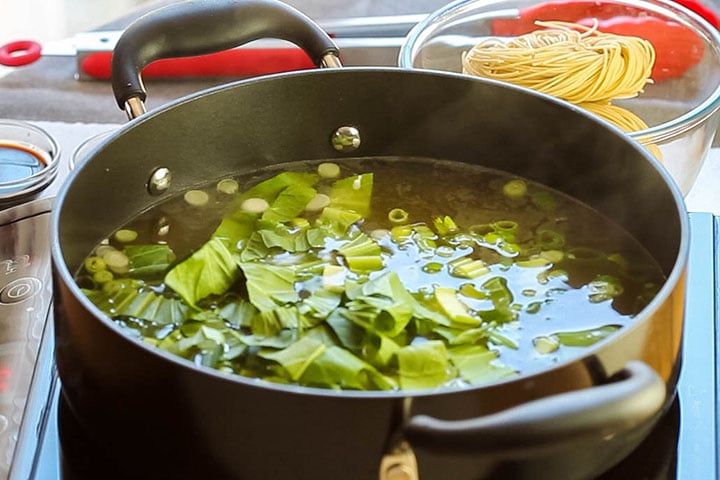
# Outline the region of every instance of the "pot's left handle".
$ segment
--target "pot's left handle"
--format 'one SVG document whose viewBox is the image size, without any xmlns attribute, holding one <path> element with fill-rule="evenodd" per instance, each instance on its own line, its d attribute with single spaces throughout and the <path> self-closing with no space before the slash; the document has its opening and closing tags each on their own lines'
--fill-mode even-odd
<svg viewBox="0 0 720 480">
<path fill-rule="evenodd" d="M 275 38 L 290 41 L 303 49 L 317 66 L 341 66 L 338 48 L 330 37 L 312 20 L 289 5 L 276 0 L 191 0 L 160 8 L 141 17 L 131 24 L 119 39 L 114 50 L 112 62 L 112 87 L 118 105 L 132 119 L 145 112 L 144 102 L 146 94 L 141 75 L 142 69 L 154 60 L 200 55 L 227 50 L 261 38 Z"/>
</svg>

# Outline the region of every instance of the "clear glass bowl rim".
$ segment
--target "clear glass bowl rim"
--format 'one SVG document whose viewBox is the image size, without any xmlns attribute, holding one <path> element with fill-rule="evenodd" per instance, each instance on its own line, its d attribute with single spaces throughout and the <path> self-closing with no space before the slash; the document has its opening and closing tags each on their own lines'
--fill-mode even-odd
<svg viewBox="0 0 720 480">
<path fill-rule="evenodd" d="M 18 188 L 23 189 L 17 193 L 23 193 L 27 188 L 31 188 L 39 184 L 46 183 L 53 179 L 59 164 L 61 155 L 59 145 L 53 136 L 44 129 L 31 123 L 18 120 L 12 120 L 0 119 L 0 129 L 4 126 L 32 131 L 33 133 L 42 137 L 47 141 L 49 148 L 33 144 L 31 141 L 17 138 L 2 138 L 2 140 L 15 141 L 22 143 L 30 144 L 42 151 L 46 152 L 49 157 L 49 161 L 47 165 L 36 173 L 30 176 L 8 182 L 0 182 L 0 190 Z"/>
<path fill-rule="evenodd" d="M 662 142 L 676 137 L 704 122 L 720 108 L 720 82 L 706 99 L 691 110 L 682 115 L 667 122 L 643 130 L 627 133 L 630 137 L 642 143 L 651 143 Z M 398 57 L 398 64 L 400 68 L 409 69 L 417 69 L 413 65 L 413 54 L 417 47 L 430 35 L 449 18 L 453 18 L 464 10 L 480 3 L 476 0 L 455 0 L 430 14 L 412 28 L 408 33 L 400 49 Z M 694 29 L 704 36 L 714 46 L 720 64 L 720 31 L 712 25 L 700 15 L 678 3 L 668 0 L 618 0 L 619 2 L 645 9 L 652 9 L 670 18 L 675 17 L 690 25 Z"/>
</svg>

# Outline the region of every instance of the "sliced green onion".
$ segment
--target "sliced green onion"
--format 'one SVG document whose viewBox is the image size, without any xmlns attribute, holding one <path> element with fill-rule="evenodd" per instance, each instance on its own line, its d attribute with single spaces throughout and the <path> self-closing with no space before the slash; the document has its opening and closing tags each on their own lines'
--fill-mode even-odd
<svg viewBox="0 0 720 480">
<path fill-rule="evenodd" d="M 370 237 L 375 240 L 379 240 L 389 235 L 390 231 L 386 229 L 375 229 L 370 232 Z"/>
<path fill-rule="evenodd" d="M 488 224 L 477 224 L 469 227 L 468 231 L 472 235 L 479 236 L 483 236 L 489 233 L 494 232 L 492 226 Z"/>
<path fill-rule="evenodd" d="M 483 235 L 483 239 L 486 243 L 494 245 L 498 245 L 504 241 L 504 236 L 494 231 L 493 231 Z"/>
<path fill-rule="evenodd" d="M 516 261 L 516 265 L 523 267 L 529 268 L 536 267 L 543 267 L 549 265 L 551 262 L 545 258 L 538 256 L 533 256 L 525 260 Z"/>
<path fill-rule="evenodd" d="M 325 289 L 331 292 L 340 293 L 344 291 L 345 280 L 347 276 L 347 270 L 345 267 L 333 265 L 326 265 L 323 271 L 322 284 Z"/>
<path fill-rule="evenodd" d="M 568 277 L 568 272 L 562 269 L 554 269 L 552 270 L 545 270 L 539 273 L 537 277 L 538 282 L 543 285 L 547 284 L 550 281 L 556 278 L 563 279 L 561 280 L 567 281 Z"/>
<path fill-rule="evenodd" d="M 113 280 L 114 276 L 112 272 L 108 270 L 99 270 L 94 273 L 92 279 L 98 284 L 103 284 Z"/>
<path fill-rule="evenodd" d="M 477 243 L 475 238 L 467 234 L 463 233 L 458 233 L 447 239 L 447 243 L 453 246 L 463 248 L 472 247 Z"/>
<path fill-rule="evenodd" d="M 445 266 L 441 263 L 437 262 L 429 262 L 422 267 L 423 272 L 432 274 L 441 272 Z"/>
<path fill-rule="evenodd" d="M 430 227 L 423 223 L 424 224 L 415 224 L 413 238 L 420 249 L 424 252 L 433 251 L 437 246 L 437 235 Z"/>
<path fill-rule="evenodd" d="M 137 238 L 138 234 L 136 231 L 129 229 L 121 229 L 116 231 L 114 235 L 115 239 L 119 242 L 124 243 L 129 243 L 135 241 Z"/>
<path fill-rule="evenodd" d="M 491 329 L 488 334 L 489 340 L 498 345 L 503 345 L 509 348 L 516 350 L 519 348 L 519 345 L 509 337 L 500 333 L 500 332 L 495 329 Z"/>
<path fill-rule="evenodd" d="M 589 300 L 593 303 L 599 303 L 620 296 L 624 291 L 623 287 L 619 279 L 616 278 L 609 275 L 600 275 L 588 284 L 589 291 L 590 289 Z"/>
<path fill-rule="evenodd" d="M 536 237 L 537 241 L 541 248 L 549 250 L 558 249 L 565 245 L 565 239 L 563 235 L 559 233 L 552 230 L 543 229 L 538 231 Z"/>
<path fill-rule="evenodd" d="M 381 270 L 384 266 L 380 255 L 367 255 L 365 256 L 357 256 L 345 257 L 348 268 L 354 272 L 364 272 Z"/>
<path fill-rule="evenodd" d="M 450 274 L 457 277 L 473 279 L 490 272 L 489 269 L 482 260 L 474 260 L 468 257 L 465 257 L 451 261 L 449 265 L 451 267 Z"/>
<path fill-rule="evenodd" d="M 609 254 L 607 257 L 608 260 L 615 263 L 624 269 L 628 267 L 628 262 L 626 258 L 622 255 L 617 253 L 613 254 Z"/>
<path fill-rule="evenodd" d="M 445 235 L 456 232 L 458 229 L 456 222 L 449 216 L 444 216 L 442 217 L 438 217 L 434 219 L 433 224 L 437 232 L 441 235 Z"/>
<path fill-rule="evenodd" d="M 491 227 L 497 231 L 511 233 L 516 231 L 518 227 L 518 223 L 513 221 L 507 220 L 502 220 L 492 223 Z"/>
<path fill-rule="evenodd" d="M 543 302 L 537 301 L 528 304 L 526 308 L 526 312 L 530 314 L 534 314 L 539 312 L 539 311 L 542 306 Z"/>
<path fill-rule="evenodd" d="M 515 243 L 510 242 L 502 240 L 498 244 L 499 249 L 503 251 L 501 252 L 509 256 L 513 256 L 517 255 L 520 251 L 520 246 Z"/>
<path fill-rule="evenodd" d="M 239 186 L 237 181 L 233 179 L 223 179 L 218 182 L 216 186 L 216 190 L 220 193 L 231 195 L 237 193 L 239 189 Z"/>
<path fill-rule="evenodd" d="M 320 176 L 324 178 L 337 178 L 340 174 L 340 167 L 336 163 L 327 162 L 321 163 L 318 167 L 317 171 Z"/>
<path fill-rule="evenodd" d="M 517 179 L 508 181 L 503 187 L 503 194 L 508 198 L 512 200 L 518 200 L 524 197 L 527 193 L 527 186 L 526 182 L 522 180 Z"/>
<path fill-rule="evenodd" d="M 388 218 L 391 223 L 396 224 L 403 224 L 407 222 L 409 218 L 408 212 L 401 208 L 395 208 L 390 210 L 388 214 Z"/>
<path fill-rule="evenodd" d="M 265 200 L 261 198 L 248 198 L 243 201 L 240 208 L 245 212 L 259 214 L 265 212 L 269 207 L 269 203 Z"/>
<path fill-rule="evenodd" d="M 321 193 L 317 193 L 308 203 L 305 207 L 305 211 L 313 212 L 320 211 L 326 207 L 330 204 L 330 198 L 328 195 Z"/>
<path fill-rule="evenodd" d="M 353 239 L 338 248 L 338 252 L 346 257 L 375 255 L 379 256 L 381 253 L 381 247 L 370 237 L 364 234 L 360 234 Z"/>
<path fill-rule="evenodd" d="M 129 269 L 129 260 L 128 256 L 124 253 L 117 250 L 107 252 L 104 256 L 103 259 L 107 265 L 108 269 L 117 274 L 124 274 L 128 273 Z"/>
<path fill-rule="evenodd" d="M 550 209 L 554 207 L 556 203 L 556 200 L 554 194 L 550 192 L 540 192 L 532 195 L 532 203 L 539 208 L 544 209 Z"/>
<path fill-rule="evenodd" d="M 513 302 L 513 295 L 507 285 L 507 279 L 503 277 L 497 276 L 491 278 L 483 283 L 481 287 L 487 292 L 494 305 L 497 309 L 508 306 Z"/>
<path fill-rule="evenodd" d="M 560 344 L 567 346 L 588 347 L 607 337 L 621 328 L 617 325 L 606 325 L 597 328 L 572 332 L 558 332 L 553 335 L 557 338 Z"/>
<path fill-rule="evenodd" d="M 459 293 L 467 297 L 477 299 L 487 299 L 488 295 L 484 292 L 476 288 L 474 284 L 468 283 L 461 286 Z"/>
<path fill-rule="evenodd" d="M 562 261 L 565 255 L 563 251 L 557 250 L 544 250 L 539 255 L 543 258 L 554 264 L 558 263 Z"/>
<path fill-rule="evenodd" d="M 104 244 L 102 244 L 95 249 L 95 255 L 99 257 L 104 257 L 105 254 L 111 251 L 117 250 L 116 249 L 116 248 L 110 245 Z"/>
<path fill-rule="evenodd" d="M 209 201 L 209 195 L 205 192 L 201 190 L 190 190 L 184 194 L 184 198 L 185 202 L 192 206 L 196 207 L 200 207 L 206 205 Z"/>
<path fill-rule="evenodd" d="M 290 220 L 290 225 L 293 227 L 301 229 L 307 228 L 310 226 L 310 222 L 306 219 L 301 217 L 297 217 Z"/>
<path fill-rule="evenodd" d="M 99 271 L 107 270 L 107 265 L 105 261 L 101 257 L 97 256 L 92 256 L 85 259 L 84 266 L 86 271 L 93 274 Z"/>
<path fill-rule="evenodd" d="M 435 287 L 434 292 L 435 299 L 446 314 L 454 321 L 466 325 L 471 325 L 476 326 L 481 324 L 481 320 L 472 316 L 469 309 L 458 297 L 458 293 L 455 289 L 447 287 Z"/>
<path fill-rule="evenodd" d="M 403 225 L 399 226 L 394 226 L 391 231 L 391 236 L 394 242 L 400 243 L 408 239 L 412 235 L 413 231 L 413 227 L 409 225 Z"/>
<path fill-rule="evenodd" d="M 533 339 L 533 343 L 535 350 L 539 353 L 544 355 L 547 354 L 552 353 L 558 350 L 560 346 L 560 342 L 556 336 L 540 336 Z"/>
<path fill-rule="evenodd" d="M 604 260 L 604 255 L 599 251 L 595 249 L 587 247 L 576 247 L 568 250 L 567 254 L 568 258 L 577 260 L 592 261 L 597 261 Z"/>
</svg>

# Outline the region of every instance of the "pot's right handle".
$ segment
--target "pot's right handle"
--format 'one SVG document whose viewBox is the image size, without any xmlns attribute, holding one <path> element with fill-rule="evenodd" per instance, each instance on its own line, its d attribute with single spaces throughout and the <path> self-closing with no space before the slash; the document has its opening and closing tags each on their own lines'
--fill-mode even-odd
<svg viewBox="0 0 720 480">
<path fill-rule="evenodd" d="M 404 436 L 414 446 L 420 446 L 437 451 L 447 451 L 525 456 L 530 453 L 589 438 L 601 438 L 606 435 L 619 435 L 647 422 L 660 413 L 665 405 L 667 392 L 665 383 L 653 369 L 643 362 L 631 361 L 610 383 L 547 397 L 520 405 L 500 412 L 473 419 L 449 421 L 421 415 L 410 417 L 404 427 Z"/>
<path fill-rule="evenodd" d="M 144 113 L 145 90 L 141 76 L 142 69 L 151 62 L 160 59 L 192 56 L 223 51 L 262 38 L 275 38 L 290 41 L 303 49 L 317 66 L 340 66 L 338 48 L 330 37 L 312 20 L 289 5 L 276 0 L 190 0 L 160 8 L 141 17 L 131 24 L 119 39 L 113 53 L 111 78 L 113 91 L 119 107 L 127 112 L 130 119 Z"/>
</svg>

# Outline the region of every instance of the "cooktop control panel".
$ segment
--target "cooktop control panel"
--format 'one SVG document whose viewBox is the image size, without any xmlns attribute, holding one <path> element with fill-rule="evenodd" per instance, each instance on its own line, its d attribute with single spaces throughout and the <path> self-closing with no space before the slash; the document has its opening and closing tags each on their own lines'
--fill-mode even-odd
<svg viewBox="0 0 720 480">
<path fill-rule="evenodd" d="M 29 441 L 33 442 L 33 426 L 39 426 L 40 419 L 42 412 L 33 412 L 27 406 L 37 402 L 43 402 L 42 396 L 47 400 L 48 389 L 52 383 L 52 372 L 36 371 L 39 355 L 52 355 L 52 352 L 42 351 L 42 341 L 46 328 L 53 328 L 49 319 L 52 302 L 52 289 L 50 255 L 50 222 L 52 199 L 41 199 L 8 210 L 0 211 L 0 301 L 0 478 L 8 478 L 16 450 Z M 45 383 L 45 388 L 34 387 Z"/>
</svg>

